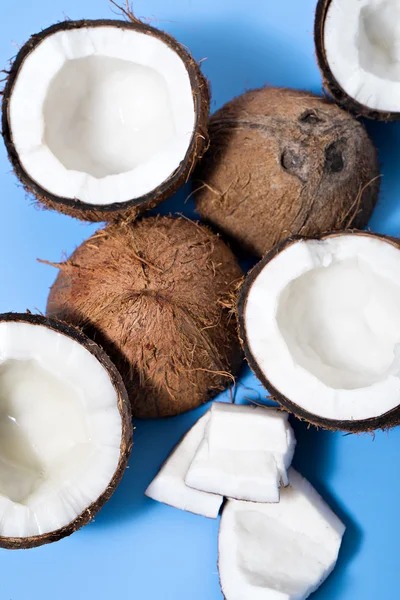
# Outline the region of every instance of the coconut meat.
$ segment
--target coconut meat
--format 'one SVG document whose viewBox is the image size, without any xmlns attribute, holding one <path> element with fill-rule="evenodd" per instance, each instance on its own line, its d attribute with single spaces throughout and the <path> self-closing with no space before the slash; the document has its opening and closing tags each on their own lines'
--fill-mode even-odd
<svg viewBox="0 0 400 600">
<path fill-rule="evenodd" d="M 0 327 L 0 536 L 22 538 L 49 533 L 69 524 L 105 491 L 118 466 L 122 433 L 122 424 L 118 406 L 118 397 L 106 370 L 90 352 L 71 338 L 42 326 L 17 322 L 1 322 Z"/>
<path fill-rule="evenodd" d="M 182 59 L 165 43 L 156 37 L 127 28 L 100 26 L 60 31 L 48 36 L 38 44 L 24 60 L 12 89 L 9 107 L 9 119 L 13 142 L 23 168 L 30 178 L 45 190 L 58 197 L 80 200 L 89 204 L 106 205 L 138 198 L 154 190 L 173 174 L 185 157 L 192 138 L 195 120 L 193 96 L 189 75 Z"/>
<path fill-rule="evenodd" d="M 185 480 L 187 485 L 200 490 L 223 495 L 227 497 L 258 502 L 279 502 L 279 486 L 288 484 L 287 469 L 291 463 L 294 454 L 295 442 L 293 431 L 288 421 L 288 415 L 274 408 L 214 403 L 210 412 L 210 418 L 203 438 L 188 470 Z"/>
<path fill-rule="evenodd" d="M 380 416 L 398 406 L 400 397 L 400 253 L 398 248 L 385 240 L 366 235 L 339 234 L 320 241 L 299 241 L 288 245 L 264 266 L 251 284 L 244 309 L 244 322 L 248 347 L 254 360 L 273 388 L 303 409 L 322 418 L 338 420 L 362 420 Z"/>
<path fill-rule="evenodd" d="M 400 3 L 396 0 L 332 0 L 327 13 L 324 28 L 324 44 L 327 61 L 334 77 L 347 94 L 361 104 L 369 108 L 384 111 L 400 111 Z"/>
<path fill-rule="evenodd" d="M 282 490 L 280 502 L 276 504 L 269 504 L 246 502 L 231 500 L 226 503 L 222 514 L 219 538 L 219 568 L 222 591 L 226 600 L 299 600 L 306 598 L 321 585 L 334 568 L 344 532 L 344 526 L 309 483 L 300 475 L 291 468 L 289 472 L 290 486 Z"/>
<path fill-rule="evenodd" d="M 164 464 L 158 474 L 149 486 L 145 493 L 148 497 L 179 509 L 210 518 L 217 518 L 223 500 L 222 496 L 192 489 L 186 485 L 184 479 L 187 471 L 202 440 L 210 417 L 210 412 L 207 412 L 192 428 L 184 437 Z"/>
</svg>

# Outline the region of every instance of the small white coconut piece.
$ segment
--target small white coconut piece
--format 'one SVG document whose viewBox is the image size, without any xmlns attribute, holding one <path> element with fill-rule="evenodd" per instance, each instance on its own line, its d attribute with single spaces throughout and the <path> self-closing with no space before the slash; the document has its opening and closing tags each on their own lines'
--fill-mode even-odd
<svg viewBox="0 0 400 600">
<path fill-rule="evenodd" d="M 158 474 L 146 490 L 145 495 L 155 500 L 169 505 L 176 508 L 211 518 L 217 518 L 223 500 L 222 496 L 207 493 L 190 488 L 186 485 L 184 480 L 186 473 L 203 438 L 211 412 L 207 412 L 191 429 L 183 438 L 162 467 Z"/>
<path fill-rule="evenodd" d="M 293 457 L 295 442 L 293 431 L 288 421 L 288 415 L 274 408 L 216 403 L 212 406 L 205 435 L 188 470 L 185 481 L 187 485 L 196 489 L 237 499 L 258 502 L 279 502 L 279 486 L 288 484 L 287 469 L 290 465 Z"/>
<path fill-rule="evenodd" d="M 222 591 L 227 600 L 303 600 L 319 587 L 335 567 L 345 527 L 323 500 L 309 482 L 291 468 L 289 472 L 290 486 L 282 490 L 279 504 L 263 504 L 230 500 L 225 506 L 222 514 L 219 537 L 219 568 Z"/>
</svg>

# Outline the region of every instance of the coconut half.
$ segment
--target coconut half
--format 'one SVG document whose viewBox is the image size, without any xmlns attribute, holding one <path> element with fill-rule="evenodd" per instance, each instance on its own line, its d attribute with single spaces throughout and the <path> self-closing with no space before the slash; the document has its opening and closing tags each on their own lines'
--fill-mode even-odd
<svg viewBox="0 0 400 600">
<path fill-rule="evenodd" d="M 3 103 L 3 135 L 14 170 L 26 188 L 47 206 L 76 217 L 93 221 L 115 220 L 121 217 L 132 217 L 158 204 L 175 191 L 187 180 L 196 161 L 206 147 L 209 104 L 208 86 L 197 65 L 187 51 L 172 37 L 132 18 L 132 22 L 111 20 L 81 21 L 67 21 L 54 25 L 31 38 L 20 50 L 11 68 L 4 92 Z"/>
<path fill-rule="evenodd" d="M 315 39 L 318 62 L 324 79 L 324 85 L 331 95 L 341 104 L 352 111 L 370 118 L 385 120 L 400 119 L 400 30 L 398 25 L 400 17 L 400 6 L 397 0 L 319 0 L 316 12 L 315 29 Z"/>
<path fill-rule="evenodd" d="M 211 414 L 209 410 L 187 433 L 171 454 L 147 489 L 145 495 L 152 499 L 169 505 L 173 507 L 210 518 L 216 519 L 223 501 L 222 496 L 193 489 L 185 484 L 185 476 L 192 462 L 196 452 L 205 435 Z"/>
<path fill-rule="evenodd" d="M 227 600 L 303 600 L 318 588 L 333 570 L 335 566 L 345 528 L 341 522 L 307 481 L 294 470 L 289 469 L 290 486 L 282 491 L 280 504 L 268 504 L 234 501 L 228 501 L 224 507 L 221 520 L 219 538 L 219 568 L 222 591 Z"/>
<path fill-rule="evenodd" d="M 0 547 L 13 549 L 34 547 L 58 540 L 69 535 L 90 521 L 113 493 L 123 474 L 130 454 L 132 431 L 129 404 L 124 386 L 117 370 L 103 351 L 78 330 L 56 321 L 35 315 L 9 313 L 0 317 Z"/>
<path fill-rule="evenodd" d="M 259 378 L 283 407 L 318 426 L 349 431 L 364 431 L 394 426 L 400 422 L 400 250 L 396 241 L 376 234 L 353 231 L 326 235 L 318 239 L 296 238 L 288 240 L 265 257 L 250 273 L 242 289 L 239 305 L 240 331 L 249 364 Z"/>
<path fill-rule="evenodd" d="M 187 485 L 196 489 L 236 499 L 258 502 L 279 502 L 280 487 L 289 484 L 287 470 L 292 461 L 296 442 L 293 431 L 288 421 L 288 414 L 273 408 L 218 403 L 214 403 L 210 411 L 210 417 L 202 440 L 188 469 L 185 480 Z"/>
</svg>

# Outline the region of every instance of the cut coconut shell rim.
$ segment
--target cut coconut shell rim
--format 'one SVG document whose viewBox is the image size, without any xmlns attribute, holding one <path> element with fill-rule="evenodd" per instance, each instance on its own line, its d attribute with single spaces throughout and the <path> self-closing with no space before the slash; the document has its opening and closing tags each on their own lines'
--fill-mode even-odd
<svg viewBox="0 0 400 600">
<path fill-rule="evenodd" d="M 343 107 L 356 115 L 376 120 L 391 121 L 400 120 L 400 104 L 396 100 L 400 83 L 400 71 L 396 48 L 399 42 L 395 29 L 400 13 L 392 0 L 387 0 L 383 3 L 375 6 L 372 2 L 361 3 L 355 0 L 346 0 L 342 3 L 335 0 L 319 0 L 316 9 L 314 32 L 317 61 L 323 78 L 323 84 L 328 93 Z M 381 39 L 385 39 L 385 46 L 382 45 Z"/>
<path fill-rule="evenodd" d="M 264 257 L 248 275 L 241 290 L 238 305 L 239 330 L 246 357 L 252 370 L 281 406 L 301 419 L 326 429 L 359 432 L 390 428 L 400 423 L 400 368 L 398 350 L 400 338 L 400 293 L 395 271 L 400 268 L 400 247 L 397 240 L 373 233 L 352 230 L 325 234 L 314 239 L 298 236 L 289 238 Z"/>
<path fill-rule="evenodd" d="M 209 110 L 209 89 L 198 65 L 185 48 L 169 35 L 137 20 L 130 21 L 108 20 L 65 21 L 54 25 L 33 36 L 20 50 L 10 70 L 3 94 L 2 115 L 3 136 L 14 171 L 28 192 L 33 193 L 44 206 L 84 220 L 95 221 L 111 221 L 134 218 L 146 210 L 153 208 L 169 197 L 187 181 L 198 158 L 202 155 L 208 144 L 207 129 Z M 36 95 L 31 89 L 32 79 L 39 91 Z"/>
<path fill-rule="evenodd" d="M 57 541 L 73 533 L 91 521 L 113 493 L 124 473 L 132 449 L 132 430 L 130 406 L 121 377 L 104 351 L 79 330 L 56 320 L 33 314 L 6 313 L 0 316 L 0 343 L 2 359 L 0 378 L 2 391 L 0 421 L 1 438 L 7 443 L 0 442 L 1 465 L 0 472 L 0 508 L 1 514 L 0 547 L 8 549 L 26 549 Z"/>
</svg>

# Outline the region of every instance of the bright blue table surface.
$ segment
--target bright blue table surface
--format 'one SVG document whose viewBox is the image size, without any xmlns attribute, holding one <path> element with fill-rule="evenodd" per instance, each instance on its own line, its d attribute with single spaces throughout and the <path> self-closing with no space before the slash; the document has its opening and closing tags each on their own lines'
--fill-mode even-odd
<svg viewBox="0 0 400 600">
<path fill-rule="evenodd" d="M 139 600 L 221 600 L 216 563 L 218 522 L 191 515 L 151 501 L 143 496 L 144 490 L 173 446 L 205 408 L 178 418 L 137 424 L 134 449 L 130 465 L 118 490 L 93 523 L 61 542 L 30 551 L 0 551 L 0 600 L 107 600 L 117 598 L 133 598 Z M 398 579 L 400 564 L 399 470 L 400 428 L 391 432 L 357 436 L 317 431 L 294 421 L 298 442 L 295 465 L 312 482 L 348 526 L 336 571 L 313 597 L 317 600 L 396 600 L 400 598 Z M 212 85 L 213 110 L 243 90 L 267 83 L 321 91 L 321 81 L 314 57 L 313 34 L 314 0 L 135 0 L 135 13 L 166 30 L 191 49 L 196 59 L 204 59 L 203 68 Z M 71 251 L 97 228 L 55 213 L 37 209 L 18 184 L 10 169 L 4 148 L 0 145 L 1 232 L 0 239 L 0 311 L 32 309 L 44 311 L 48 289 L 55 277 L 55 270 L 36 262 L 37 257 L 56 261 Z M 66 17 L 74 19 L 113 17 L 112 6 L 105 0 L 1 0 L 0 37 L 0 64 L 4 66 L 31 34 Z M 395 235 L 400 235 L 400 124 L 366 123 L 379 148 L 383 172 L 382 193 L 370 225 L 374 231 Z M 237 391 L 237 398 L 263 398 L 267 394 L 246 368 Z M 184 210 L 190 216 L 194 208 L 183 203 L 188 190 L 183 190 L 163 207 L 163 212 Z"/>
</svg>

